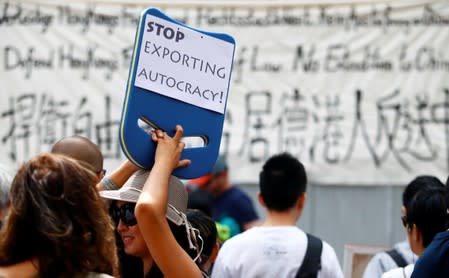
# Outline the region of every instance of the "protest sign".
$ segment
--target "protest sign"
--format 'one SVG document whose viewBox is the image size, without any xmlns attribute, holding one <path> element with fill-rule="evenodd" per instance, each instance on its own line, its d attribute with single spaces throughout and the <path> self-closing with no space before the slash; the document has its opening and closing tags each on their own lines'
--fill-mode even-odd
<svg viewBox="0 0 449 278">
<path fill-rule="evenodd" d="M 173 136 L 175 125 L 183 125 L 185 137 L 200 138 L 203 142 L 202 146 L 185 149 L 181 158 L 191 160 L 192 164 L 185 168 L 176 170 L 174 174 L 182 178 L 195 178 L 208 172 L 214 164 L 219 152 L 235 45 L 234 39 L 228 35 L 199 31 L 175 21 L 155 8 L 144 10 L 141 16 L 136 35 L 135 44 L 129 75 L 120 128 L 120 138 L 122 149 L 131 161 L 144 168 L 150 168 L 154 162 L 155 145 L 148 136 L 148 130 L 160 129 Z M 148 127 L 146 131 L 139 122 Z"/>
</svg>

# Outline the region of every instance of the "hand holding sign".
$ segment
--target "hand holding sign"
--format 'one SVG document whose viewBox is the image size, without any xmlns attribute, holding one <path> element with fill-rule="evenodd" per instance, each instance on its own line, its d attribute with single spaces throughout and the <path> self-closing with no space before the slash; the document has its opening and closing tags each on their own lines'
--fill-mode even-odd
<svg viewBox="0 0 449 278">
<path fill-rule="evenodd" d="M 140 119 L 155 128 L 163 130 L 172 136 L 176 125 L 181 124 L 184 129 L 184 136 L 204 138 L 205 146 L 200 148 L 191 148 L 183 150 L 182 159 L 192 160 L 191 166 L 176 170 L 174 174 L 182 178 L 195 178 L 208 172 L 212 167 L 218 155 L 221 139 L 235 45 L 233 38 L 227 35 L 198 31 L 174 21 L 156 9 L 148 9 L 142 13 L 136 36 L 135 46 L 127 86 L 120 128 L 120 142 L 125 155 L 136 164 L 143 168 L 151 168 L 154 162 L 155 145 L 144 131 L 137 124 Z"/>
</svg>

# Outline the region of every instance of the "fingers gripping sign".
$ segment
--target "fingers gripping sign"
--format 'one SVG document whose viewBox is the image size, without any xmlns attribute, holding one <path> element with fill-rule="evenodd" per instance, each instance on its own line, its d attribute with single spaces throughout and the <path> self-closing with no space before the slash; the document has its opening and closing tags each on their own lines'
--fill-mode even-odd
<svg viewBox="0 0 449 278">
<path fill-rule="evenodd" d="M 181 140 L 183 134 L 183 130 L 181 126 L 177 125 L 175 130 L 175 134 L 172 139 L 166 132 L 164 132 L 161 130 L 157 130 L 152 133 L 152 137 L 153 141 L 157 143 L 156 153 L 155 160 L 170 165 L 172 169 L 181 168 L 190 165 L 191 161 L 187 159 L 180 160 L 180 157 L 185 145 Z"/>
<path fill-rule="evenodd" d="M 234 39 L 228 35 L 197 30 L 177 22 L 156 9 L 151 8 L 144 11 L 141 15 L 136 35 L 135 44 L 127 85 L 120 127 L 120 144 L 127 158 L 140 167 L 148 169 L 152 167 L 156 153 L 156 143 L 160 143 L 169 137 L 181 147 L 179 164 L 187 167 L 177 168 L 173 174 L 181 178 L 195 178 L 203 175 L 210 171 L 218 156 L 224 122 L 235 44 Z M 203 146 L 186 148 L 183 141 L 186 137 L 193 138 L 200 138 Z M 153 140 L 148 140 L 148 134 L 137 125 L 138 121 L 143 121 L 156 131 L 151 134 Z M 178 124 L 183 127 L 174 128 Z M 188 165 L 185 161 L 192 161 Z"/>
</svg>

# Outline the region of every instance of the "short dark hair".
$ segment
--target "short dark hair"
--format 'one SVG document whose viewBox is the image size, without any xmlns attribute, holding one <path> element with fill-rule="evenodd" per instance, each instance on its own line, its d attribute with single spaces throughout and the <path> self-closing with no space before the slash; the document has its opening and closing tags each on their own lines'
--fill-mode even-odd
<svg viewBox="0 0 449 278">
<path fill-rule="evenodd" d="M 302 163 L 297 159 L 288 153 L 282 153 L 273 156 L 266 161 L 259 176 L 260 182 L 260 189 L 262 197 L 268 209 L 279 211 L 285 211 L 294 206 L 294 205 L 298 198 L 302 193 L 306 192 L 307 178 L 305 169 Z"/>
<path fill-rule="evenodd" d="M 408 205 L 406 219 L 407 225 L 415 224 L 422 234 L 424 247 L 428 246 L 436 234 L 446 230 L 448 226 L 448 218 L 447 205 L 446 201 L 448 192 L 446 187 L 431 187 L 420 190 L 412 199 Z"/>
<path fill-rule="evenodd" d="M 434 176 L 428 175 L 422 175 L 415 177 L 406 187 L 402 195 L 402 203 L 405 208 L 407 208 L 415 195 L 422 190 L 429 188 L 442 188 L 445 186 L 444 185 L 439 179 Z"/>
</svg>

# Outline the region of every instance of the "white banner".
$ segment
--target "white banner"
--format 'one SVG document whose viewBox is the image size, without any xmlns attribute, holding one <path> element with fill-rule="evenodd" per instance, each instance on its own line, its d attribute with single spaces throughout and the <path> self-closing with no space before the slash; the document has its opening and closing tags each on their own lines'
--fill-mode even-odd
<svg viewBox="0 0 449 278">
<path fill-rule="evenodd" d="M 398 4 L 378 1 L 374 4 L 332 5 L 320 6 L 311 1 L 309 5 L 241 5 L 172 5 L 165 3 L 161 10 L 170 16 L 194 28 L 231 34 L 237 42 L 228 100 L 221 152 L 228 155 L 232 181 L 257 183 L 260 167 L 271 154 L 288 151 L 305 163 L 311 183 L 359 185 L 403 185 L 419 174 L 433 174 L 445 180 L 449 172 L 449 52 L 449 3 L 441 1 Z M 118 128 L 138 17 L 145 6 L 101 2 L 97 4 L 73 1 L 69 3 L 0 1 L 0 139 L 0 163 L 13 167 L 39 152 L 48 151 L 51 145 L 61 137 L 76 134 L 86 136 L 99 145 L 104 155 L 107 168 L 111 169 L 124 159 L 118 142 Z"/>
</svg>

